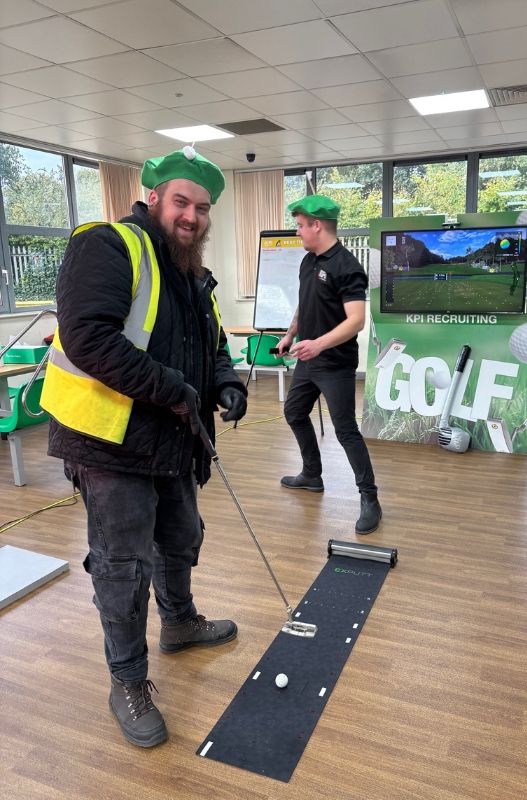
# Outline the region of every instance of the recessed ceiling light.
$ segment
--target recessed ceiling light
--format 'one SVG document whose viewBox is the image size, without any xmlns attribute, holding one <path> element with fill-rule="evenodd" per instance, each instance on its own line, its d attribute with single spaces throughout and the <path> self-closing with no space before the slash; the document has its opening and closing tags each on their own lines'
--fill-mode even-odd
<svg viewBox="0 0 527 800">
<path fill-rule="evenodd" d="M 231 134 L 208 125 L 193 126 L 170 129 L 155 130 L 155 132 L 180 141 L 192 143 L 230 138 L 234 138 L 233 134 Z"/>
<path fill-rule="evenodd" d="M 483 108 L 487 108 L 490 104 L 487 96 L 485 90 L 477 90 L 461 92 L 457 92 L 413 98 L 408 100 L 420 114 L 424 115 L 446 113 Z"/>
</svg>

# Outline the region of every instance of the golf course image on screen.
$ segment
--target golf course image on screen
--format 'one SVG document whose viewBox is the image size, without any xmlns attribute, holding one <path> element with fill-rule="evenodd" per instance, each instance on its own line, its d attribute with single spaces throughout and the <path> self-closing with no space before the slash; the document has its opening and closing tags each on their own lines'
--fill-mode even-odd
<svg viewBox="0 0 527 800">
<path fill-rule="evenodd" d="M 393 231 L 381 233 L 381 312 L 409 312 L 524 313 L 527 246 L 527 228 L 519 226 L 506 227 Z"/>
</svg>

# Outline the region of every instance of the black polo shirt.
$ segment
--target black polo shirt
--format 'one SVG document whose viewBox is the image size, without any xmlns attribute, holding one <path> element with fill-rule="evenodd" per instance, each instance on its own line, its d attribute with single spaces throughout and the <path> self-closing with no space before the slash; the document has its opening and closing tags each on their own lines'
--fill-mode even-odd
<svg viewBox="0 0 527 800">
<path fill-rule="evenodd" d="M 361 264 L 338 240 L 329 250 L 319 255 L 308 253 L 304 258 L 300 266 L 298 333 L 300 339 L 315 339 L 331 330 L 347 318 L 343 305 L 347 301 L 366 300 L 367 277 Z M 349 366 L 356 368 L 358 364 L 358 345 L 356 336 L 342 344 L 324 351 L 315 359 L 310 362 L 317 366 Z"/>
</svg>

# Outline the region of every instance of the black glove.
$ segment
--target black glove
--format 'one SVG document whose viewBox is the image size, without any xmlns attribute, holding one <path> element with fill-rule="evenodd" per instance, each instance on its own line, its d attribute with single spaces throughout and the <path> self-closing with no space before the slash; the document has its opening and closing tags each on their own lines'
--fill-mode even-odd
<svg viewBox="0 0 527 800">
<path fill-rule="evenodd" d="M 171 410 L 182 417 L 184 421 L 189 423 L 193 435 L 198 435 L 200 431 L 199 418 L 199 407 L 200 405 L 198 393 L 191 385 L 184 383 L 177 405 L 172 406 Z"/>
<path fill-rule="evenodd" d="M 243 392 L 233 387 L 226 387 L 221 392 L 219 398 L 219 404 L 228 410 L 219 415 L 225 421 L 238 421 L 245 415 L 247 408 L 247 401 Z"/>
</svg>

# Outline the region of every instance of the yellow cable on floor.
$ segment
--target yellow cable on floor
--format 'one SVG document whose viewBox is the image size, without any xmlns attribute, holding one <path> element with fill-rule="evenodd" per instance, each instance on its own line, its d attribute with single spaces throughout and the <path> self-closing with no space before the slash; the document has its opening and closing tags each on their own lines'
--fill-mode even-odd
<svg viewBox="0 0 527 800">
<path fill-rule="evenodd" d="M 8 522 L 0 527 L 0 533 L 4 532 L 39 513 L 61 505 L 67 503 L 67 505 L 75 505 L 80 494 L 81 493 L 77 492 L 69 496 L 28 514 L 20 518 Z M 68 503 L 66 501 L 74 501 Z"/>
</svg>

